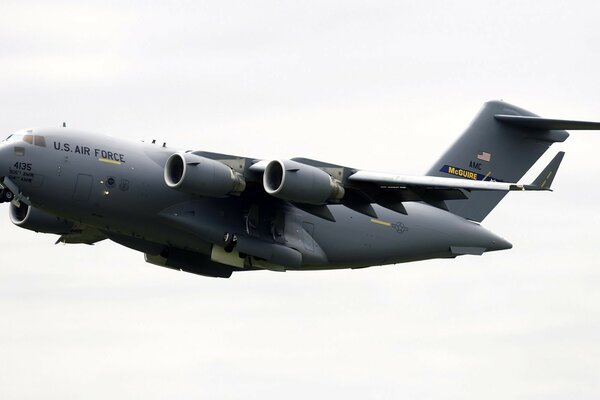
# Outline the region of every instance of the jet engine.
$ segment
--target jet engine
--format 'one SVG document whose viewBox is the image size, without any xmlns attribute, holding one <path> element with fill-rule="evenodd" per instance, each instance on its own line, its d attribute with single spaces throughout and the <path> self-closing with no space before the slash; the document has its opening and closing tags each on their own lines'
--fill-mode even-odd
<svg viewBox="0 0 600 400">
<path fill-rule="evenodd" d="M 246 184 L 242 175 L 234 171 L 228 166 L 218 161 L 188 153 L 175 153 L 168 158 L 165 166 L 164 175 L 165 182 L 170 187 L 185 192 L 197 195 L 215 197 L 223 197 L 230 194 L 240 194 L 245 188 Z"/>
<path fill-rule="evenodd" d="M 41 210 L 21 203 L 19 208 L 13 204 L 10 205 L 9 215 L 11 222 L 22 228 L 42 233 L 61 234 L 67 234 L 71 232 L 73 223 L 59 217 L 52 215 Z"/>
<path fill-rule="evenodd" d="M 342 185 L 331 177 L 328 173 L 318 168 L 289 160 L 274 160 L 267 165 L 263 176 L 263 183 L 265 191 L 271 195 L 282 199 L 299 203 L 317 205 L 321 205 L 331 201 L 338 201 L 344 196 L 345 191 Z"/>
</svg>

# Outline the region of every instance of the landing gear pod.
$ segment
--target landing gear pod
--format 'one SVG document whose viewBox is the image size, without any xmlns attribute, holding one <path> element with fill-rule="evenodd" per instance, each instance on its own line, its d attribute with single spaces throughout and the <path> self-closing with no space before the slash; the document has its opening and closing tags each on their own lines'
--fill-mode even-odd
<svg viewBox="0 0 600 400">
<path fill-rule="evenodd" d="M 246 184 L 242 175 L 234 171 L 228 166 L 220 162 L 196 155 L 187 153 L 175 153 L 168 158 L 165 166 L 164 177 L 166 184 L 171 188 L 196 195 L 214 197 L 222 197 L 233 194 L 235 195 L 241 193 L 245 188 Z"/>
</svg>

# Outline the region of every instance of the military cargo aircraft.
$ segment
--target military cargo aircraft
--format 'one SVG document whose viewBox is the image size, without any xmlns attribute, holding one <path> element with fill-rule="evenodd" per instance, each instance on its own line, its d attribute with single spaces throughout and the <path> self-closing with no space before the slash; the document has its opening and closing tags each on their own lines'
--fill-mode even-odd
<svg viewBox="0 0 600 400">
<path fill-rule="evenodd" d="M 264 269 L 277 271 L 357 268 L 437 258 L 452 258 L 512 248 L 510 243 L 479 225 L 509 191 L 549 190 L 564 153 L 560 151 L 532 183 L 517 183 L 554 142 L 564 142 L 569 136 L 565 129 L 598 130 L 600 123 L 593 122 L 547 119 L 501 101 L 491 101 L 486 104 L 469 127 L 423 177 L 367 171 L 304 158 L 271 161 L 203 151 L 180 151 L 153 143 L 137 142 L 65 128 L 27 129 L 14 133 L 0 143 L 0 200 L 10 203 L 10 219 L 17 226 L 38 232 L 60 235 L 57 242 L 91 244 L 107 239 L 143 253 L 147 262 L 174 269 L 212 277 L 230 277 L 233 272 Z"/>
</svg>

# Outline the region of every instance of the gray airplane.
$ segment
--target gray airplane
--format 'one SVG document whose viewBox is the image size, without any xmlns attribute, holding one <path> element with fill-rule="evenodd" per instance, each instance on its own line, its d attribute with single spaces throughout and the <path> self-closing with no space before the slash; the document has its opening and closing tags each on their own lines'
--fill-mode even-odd
<svg viewBox="0 0 600 400">
<path fill-rule="evenodd" d="M 154 143 L 137 142 L 64 128 L 28 129 L 14 133 L 0 143 L 0 200 L 10 203 L 10 219 L 17 226 L 38 232 L 60 235 L 57 242 L 90 244 L 107 239 L 143 253 L 149 263 L 206 276 L 227 277 L 237 271 L 268 269 L 277 271 L 356 268 L 437 258 L 450 258 L 512 248 L 512 244 L 479 225 L 509 191 L 549 190 L 564 153 L 559 152 L 531 184 L 517 183 L 554 142 L 563 142 L 569 137 L 565 129 L 600 130 L 600 123 L 541 118 L 525 110 L 500 101 L 487 102 L 469 127 L 423 177 L 366 171 L 304 158 L 271 161 L 202 151 L 180 151 Z"/>
</svg>

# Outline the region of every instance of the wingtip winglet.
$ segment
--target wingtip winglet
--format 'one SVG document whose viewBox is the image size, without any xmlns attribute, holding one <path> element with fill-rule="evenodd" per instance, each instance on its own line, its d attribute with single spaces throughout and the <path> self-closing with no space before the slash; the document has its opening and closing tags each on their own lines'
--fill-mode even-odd
<svg viewBox="0 0 600 400">
<path fill-rule="evenodd" d="M 551 190 L 551 185 L 555 177 L 561 162 L 565 154 L 565 151 L 559 151 L 546 167 L 530 185 L 534 187 L 538 190 Z"/>
</svg>

